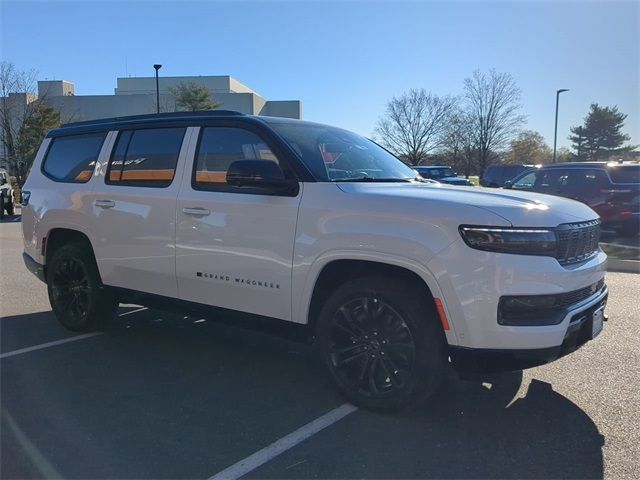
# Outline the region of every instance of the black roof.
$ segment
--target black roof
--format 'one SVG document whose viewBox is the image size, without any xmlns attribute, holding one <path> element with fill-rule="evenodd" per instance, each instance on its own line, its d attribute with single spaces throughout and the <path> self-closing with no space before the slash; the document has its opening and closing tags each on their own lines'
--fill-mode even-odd
<svg viewBox="0 0 640 480">
<path fill-rule="evenodd" d="M 584 162 L 566 162 L 547 164 L 541 166 L 544 168 L 555 168 L 578 167 L 612 167 L 628 165 L 640 165 L 639 163 L 634 161 L 621 163 L 622 162 L 590 161 L 586 161 Z"/>
<path fill-rule="evenodd" d="M 81 133 L 100 132 L 109 130 L 118 129 L 124 126 L 151 125 L 158 123 L 167 123 L 179 125 L 196 119 L 200 121 L 204 120 L 223 119 L 235 119 L 244 118 L 251 119 L 256 118 L 236 111 L 226 110 L 211 110 L 209 111 L 185 112 L 174 112 L 118 117 L 105 118 L 64 124 L 59 128 L 49 131 L 47 137 L 53 137 Z"/>
<path fill-rule="evenodd" d="M 218 118 L 222 116 L 244 116 L 240 112 L 228 110 L 210 110 L 206 111 L 186 112 L 172 112 L 118 117 L 114 117 L 77 122 L 72 122 L 62 125 L 61 128 L 76 127 L 90 125 L 101 125 L 122 122 L 127 122 L 168 119 L 172 120 L 179 119 L 207 118 L 208 117 Z"/>
</svg>

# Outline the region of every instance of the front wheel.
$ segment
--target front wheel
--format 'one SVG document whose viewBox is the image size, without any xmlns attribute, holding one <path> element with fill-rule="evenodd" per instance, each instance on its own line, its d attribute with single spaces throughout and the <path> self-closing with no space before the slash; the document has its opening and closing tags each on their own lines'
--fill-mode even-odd
<svg viewBox="0 0 640 480">
<path fill-rule="evenodd" d="M 47 264 L 47 277 L 48 295 L 52 309 L 57 319 L 68 329 L 74 331 L 87 331 L 114 317 L 118 306 L 118 302 L 110 291 L 102 286 L 95 261 L 90 250 L 80 243 L 72 243 L 55 250 Z"/>
<path fill-rule="evenodd" d="M 342 285 L 326 300 L 318 319 L 318 337 L 319 347 L 330 372 L 339 389 L 352 403 L 369 409 L 383 411 L 395 411 L 421 401 L 436 390 L 447 367 L 446 341 L 435 315 L 432 300 L 426 296 L 424 291 L 405 281 L 390 282 L 382 277 L 367 277 L 353 280 Z"/>
<path fill-rule="evenodd" d="M 7 205 L 6 209 L 7 215 L 12 216 L 14 215 L 14 207 L 13 203 L 11 203 Z"/>
</svg>

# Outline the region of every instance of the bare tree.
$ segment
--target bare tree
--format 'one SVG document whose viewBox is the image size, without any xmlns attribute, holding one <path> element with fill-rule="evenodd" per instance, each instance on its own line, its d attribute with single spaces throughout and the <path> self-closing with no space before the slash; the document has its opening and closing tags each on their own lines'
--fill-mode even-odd
<svg viewBox="0 0 640 480">
<path fill-rule="evenodd" d="M 521 92 L 511 75 L 507 73 L 499 73 L 492 69 L 487 73 L 483 73 L 477 70 L 473 72 L 472 76 L 464 80 L 464 96 L 465 110 L 469 115 L 478 151 L 478 165 L 482 173 L 489 163 L 493 152 L 501 150 L 514 136 L 525 122 L 525 117 L 519 113 L 521 108 L 520 100 Z"/>
<path fill-rule="evenodd" d="M 2 158 L 6 163 L 10 171 L 18 177 L 18 181 L 21 185 L 33 159 L 32 155 L 42 139 L 48 129 L 59 125 L 60 115 L 50 107 L 45 106 L 46 96 L 37 97 L 36 88 L 36 71 L 18 71 L 12 63 L 4 61 L 0 63 L 0 143 Z"/>
<path fill-rule="evenodd" d="M 384 116 L 378 120 L 375 132 L 381 144 L 412 165 L 417 165 L 425 158 L 427 154 L 440 144 L 442 135 L 446 130 L 448 116 L 456 104 L 456 98 L 448 96 L 441 97 L 421 89 L 413 89 L 399 97 L 393 97 L 387 104 Z"/>
<path fill-rule="evenodd" d="M 440 155 L 446 163 L 452 166 L 456 171 L 463 172 L 467 178 L 475 171 L 474 159 L 476 161 L 478 149 L 470 115 L 459 107 L 455 107 L 449 116 L 446 130 L 442 137 L 440 149 Z"/>
<path fill-rule="evenodd" d="M 32 109 L 30 104 L 37 98 L 35 93 L 36 75 L 34 71 L 26 72 L 18 71 L 12 63 L 3 61 L 0 66 L 0 141 L 2 148 L 2 156 L 10 168 L 16 160 L 18 148 L 18 136 L 24 120 L 31 115 Z"/>
</svg>

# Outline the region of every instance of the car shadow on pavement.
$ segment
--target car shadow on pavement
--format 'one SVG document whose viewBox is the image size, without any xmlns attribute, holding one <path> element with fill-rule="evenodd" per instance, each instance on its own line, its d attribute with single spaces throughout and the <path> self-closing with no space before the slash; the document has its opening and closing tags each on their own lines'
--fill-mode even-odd
<svg viewBox="0 0 640 480">
<path fill-rule="evenodd" d="M 425 404 L 399 414 L 385 415 L 359 411 L 258 470 L 249 474 L 247 478 L 451 478 L 603 478 L 603 461 L 602 450 L 604 439 L 591 419 L 582 409 L 554 390 L 550 384 L 533 379 L 521 398 L 514 398 L 521 386 L 522 376 L 520 372 L 490 377 L 481 382 L 460 381 L 451 377 L 441 390 Z"/>
<path fill-rule="evenodd" d="M 200 477 L 213 474 L 264 447 L 342 403 L 309 346 L 259 332 L 248 331 L 205 318 L 184 316 L 151 310 L 136 312 L 130 309 L 105 328 L 104 335 L 43 350 L 3 364 L 3 406 L 34 446 L 46 451 L 48 460 L 65 477 L 119 478 Z M 248 475 L 255 478 L 603 478 L 602 437 L 588 415 L 546 383 L 533 379 L 526 389 L 521 389 L 522 373 L 513 373 L 472 382 L 448 378 L 441 390 L 425 404 L 397 414 L 385 415 L 359 410 Z M 33 464 L 13 438 L 3 436 L 3 445 L 12 444 L 7 450 L 16 453 L 13 460 L 4 455 L 3 471 L 24 477 L 32 473 Z M 27 327 L 57 328 L 51 312 L 4 318 L 1 323 L 18 336 L 20 323 Z"/>
<path fill-rule="evenodd" d="M 410 470 L 399 469 L 392 473 L 394 477 L 493 478 L 603 478 L 602 448 L 604 441 L 593 421 L 582 409 L 554 390 L 550 384 L 534 379 L 529 384 L 523 397 L 514 398 L 521 386 L 522 372 L 489 377 L 484 381 L 469 382 L 450 379 L 439 393 L 425 406 L 403 415 L 399 423 L 409 422 L 406 428 L 387 430 L 396 433 L 397 445 L 404 444 L 411 454 L 406 459 L 410 466 L 412 458 L 419 459 Z M 394 443 L 390 435 L 385 435 L 387 444 Z M 419 446 L 413 453 L 411 445 Z"/>
</svg>

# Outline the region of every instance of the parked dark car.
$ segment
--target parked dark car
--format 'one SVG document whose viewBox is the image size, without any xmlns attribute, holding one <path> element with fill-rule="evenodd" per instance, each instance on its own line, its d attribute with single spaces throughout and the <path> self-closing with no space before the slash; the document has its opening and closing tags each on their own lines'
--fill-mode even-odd
<svg viewBox="0 0 640 480">
<path fill-rule="evenodd" d="M 571 198 L 587 204 L 600 215 L 603 227 L 613 229 L 624 235 L 637 235 L 640 231 L 640 163 L 575 162 L 547 165 L 527 171 L 505 184 L 505 188 L 533 191 Z"/>
<path fill-rule="evenodd" d="M 457 176 L 456 172 L 449 166 L 416 166 L 412 168 L 417 171 L 423 178 L 435 180 L 441 183 L 460 186 L 471 186 L 474 184 L 467 179 Z"/>
<path fill-rule="evenodd" d="M 513 179 L 525 171 L 534 167 L 534 165 L 518 164 L 508 165 L 493 165 L 488 167 L 481 176 L 479 182 L 481 186 L 495 188 L 504 186 L 505 182 Z"/>
</svg>

